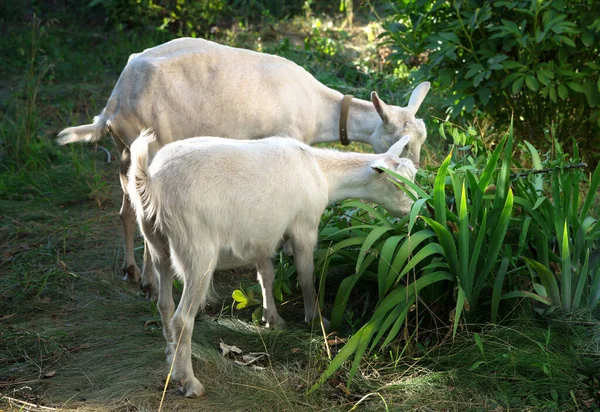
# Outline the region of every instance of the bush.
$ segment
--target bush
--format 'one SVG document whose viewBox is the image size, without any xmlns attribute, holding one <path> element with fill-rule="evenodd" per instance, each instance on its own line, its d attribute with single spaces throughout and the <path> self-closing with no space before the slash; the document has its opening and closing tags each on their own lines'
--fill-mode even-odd
<svg viewBox="0 0 600 412">
<path fill-rule="evenodd" d="M 400 0 L 397 8 L 385 25 L 384 40 L 393 50 L 392 57 L 419 66 L 412 76 L 418 81 L 427 80 L 437 83 L 438 90 L 447 96 L 443 104 L 453 116 L 482 112 L 506 126 L 514 112 L 515 120 L 515 132 L 540 144 L 549 125 L 555 125 L 555 135 L 561 142 L 569 142 L 571 138 L 577 138 L 588 155 L 597 161 L 600 157 L 599 149 L 592 143 L 600 130 L 600 51 L 600 2 L 592 0 L 568 1 L 557 0 L 544 2 L 515 0 L 503 1 L 468 0 L 458 1 L 420 0 L 416 1 Z"/>
<path fill-rule="evenodd" d="M 567 157 L 556 142 L 556 156 L 541 160 L 538 152 L 527 142 L 525 150 L 514 142 L 512 128 L 502 139 L 493 151 L 487 150 L 472 129 L 463 131 L 446 122 L 440 128 L 441 135 L 451 135 L 456 147 L 439 168 L 422 172 L 420 187 L 404 180 L 419 196 L 408 216 L 393 223 L 383 212 L 357 201 L 343 204 L 354 209 L 345 214 L 360 224 L 350 225 L 347 220 L 324 217 L 325 226 L 320 233 L 321 247 L 316 254 L 316 273 L 327 273 L 330 266 L 352 264 L 354 273 L 341 280 L 332 310 L 331 323 L 333 330 L 340 327 L 353 290 L 362 282 L 369 281 L 377 285 L 376 305 L 370 319 L 356 332 L 331 363 L 313 389 L 321 384 L 350 358 L 354 357 L 348 380 L 352 380 L 366 351 L 396 343 L 408 324 L 415 304 L 443 300 L 449 303 L 446 313 L 439 315 L 439 319 L 452 319 L 448 327 L 455 335 L 460 323 L 497 322 L 514 310 L 515 298 L 526 299 L 537 312 L 595 310 L 600 302 L 600 269 L 598 250 L 600 243 L 600 221 L 590 213 L 600 181 L 600 164 L 589 182 L 587 195 L 581 188 L 586 176 L 572 164 L 579 162 L 576 145 L 574 158 Z M 534 169 L 521 173 L 512 173 L 513 166 L 518 166 L 519 151 L 523 157 L 531 155 Z M 503 313 L 500 302 L 510 301 L 509 311 Z M 430 293 L 439 285 L 442 293 Z M 426 300 L 423 291 L 434 297 Z"/>
</svg>

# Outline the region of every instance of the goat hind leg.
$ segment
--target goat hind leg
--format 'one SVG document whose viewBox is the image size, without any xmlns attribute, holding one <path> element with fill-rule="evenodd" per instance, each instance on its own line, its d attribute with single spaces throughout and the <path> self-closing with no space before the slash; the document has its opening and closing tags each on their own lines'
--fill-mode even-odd
<svg viewBox="0 0 600 412">
<path fill-rule="evenodd" d="M 140 282 L 141 272 L 135 262 L 134 251 L 134 237 L 136 225 L 136 221 L 135 214 L 127 193 L 127 189 L 128 179 L 127 175 L 130 165 L 130 155 L 129 150 L 125 148 L 121 153 L 120 166 L 120 179 L 123 192 L 123 202 L 120 212 L 120 216 L 124 232 L 124 245 L 125 261 L 122 270 L 125 276 L 123 280 L 134 282 Z"/>
<path fill-rule="evenodd" d="M 286 323 L 278 314 L 273 295 L 273 285 L 275 274 L 274 268 L 270 258 L 269 257 L 256 263 L 257 272 L 257 276 L 261 286 L 263 298 L 263 321 L 266 322 L 266 327 L 277 326 L 282 326 Z"/>
<path fill-rule="evenodd" d="M 150 255 L 150 251 L 148 246 L 145 241 L 144 255 L 143 268 L 142 273 L 141 288 L 145 295 L 147 300 L 148 299 L 152 301 L 157 301 L 157 289 L 156 285 L 157 281 L 154 271 L 154 264 L 152 260 Z"/>
</svg>

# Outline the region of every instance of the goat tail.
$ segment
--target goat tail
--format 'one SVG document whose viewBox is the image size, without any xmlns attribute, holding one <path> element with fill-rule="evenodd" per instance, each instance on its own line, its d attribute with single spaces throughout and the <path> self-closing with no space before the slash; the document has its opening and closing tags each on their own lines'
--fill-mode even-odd
<svg viewBox="0 0 600 412">
<path fill-rule="evenodd" d="M 61 145 L 82 141 L 91 142 L 95 142 L 100 140 L 105 135 L 108 130 L 109 121 L 107 117 L 105 116 L 103 111 L 99 116 L 95 116 L 92 124 L 70 127 L 63 130 L 59 133 L 57 141 Z"/>
<path fill-rule="evenodd" d="M 127 191 L 137 216 L 143 220 L 152 220 L 156 214 L 156 199 L 154 199 L 152 187 L 150 182 L 149 167 L 149 144 L 157 139 L 152 129 L 144 129 L 134 141 L 130 148 L 131 160 L 131 164 L 128 173 L 128 184 Z"/>
</svg>

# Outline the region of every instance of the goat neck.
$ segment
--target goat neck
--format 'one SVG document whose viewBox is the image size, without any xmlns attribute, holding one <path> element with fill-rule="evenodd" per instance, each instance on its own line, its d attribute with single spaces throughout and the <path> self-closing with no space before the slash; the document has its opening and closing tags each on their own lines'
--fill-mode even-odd
<svg viewBox="0 0 600 412">
<path fill-rule="evenodd" d="M 371 102 L 369 101 L 353 98 L 350 104 L 347 129 L 349 140 L 369 143 L 372 135 L 381 119 Z M 321 118 L 318 123 L 319 127 L 314 141 L 308 143 L 312 145 L 319 143 L 334 142 L 339 142 L 339 125 L 343 95 L 335 91 L 331 91 L 334 93 L 328 93 L 324 101 L 325 103 L 317 115 Z"/>
<path fill-rule="evenodd" d="M 320 149 L 313 149 L 317 161 L 326 179 L 327 180 L 329 204 L 348 199 L 359 199 L 376 201 L 371 199 L 372 187 L 374 173 L 370 165 L 379 158 L 390 156 L 387 154 L 367 154 Z"/>
</svg>

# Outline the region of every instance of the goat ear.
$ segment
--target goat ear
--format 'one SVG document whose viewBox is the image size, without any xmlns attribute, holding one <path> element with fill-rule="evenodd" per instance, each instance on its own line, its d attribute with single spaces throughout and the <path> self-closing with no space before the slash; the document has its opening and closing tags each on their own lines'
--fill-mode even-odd
<svg viewBox="0 0 600 412">
<path fill-rule="evenodd" d="M 410 135 L 404 135 L 395 143 L 389 148 L 387 152 L 396 156 L 399 157 L 408 143 L 411 137 Z"/>
<path fill-rule="evenodd" d="M 377 160 L 371 163 L 371 167 L 376 173 L 380 174 L 385 173 L 383 169 L 387 169 L 394 170 L 382 159 L 377 159 Z"/>
<path fill-rule="evenodd" d="M 423 82 L 416 87 L 413 91 L 410 97 L 408 106 L 405 108 L 414 114 L 416 113 L 424 100 L 430 88 L 430 82 Z"/>
<path fill-rule="evenodd" d="M 377 93 L 374 90 L 371 94 L 371 100 L 373 104 L 379 115 L 384 123 L 388 123 L 389 121 L 389 110 L 386 104 L 379 98 Z"/>
</svg>

